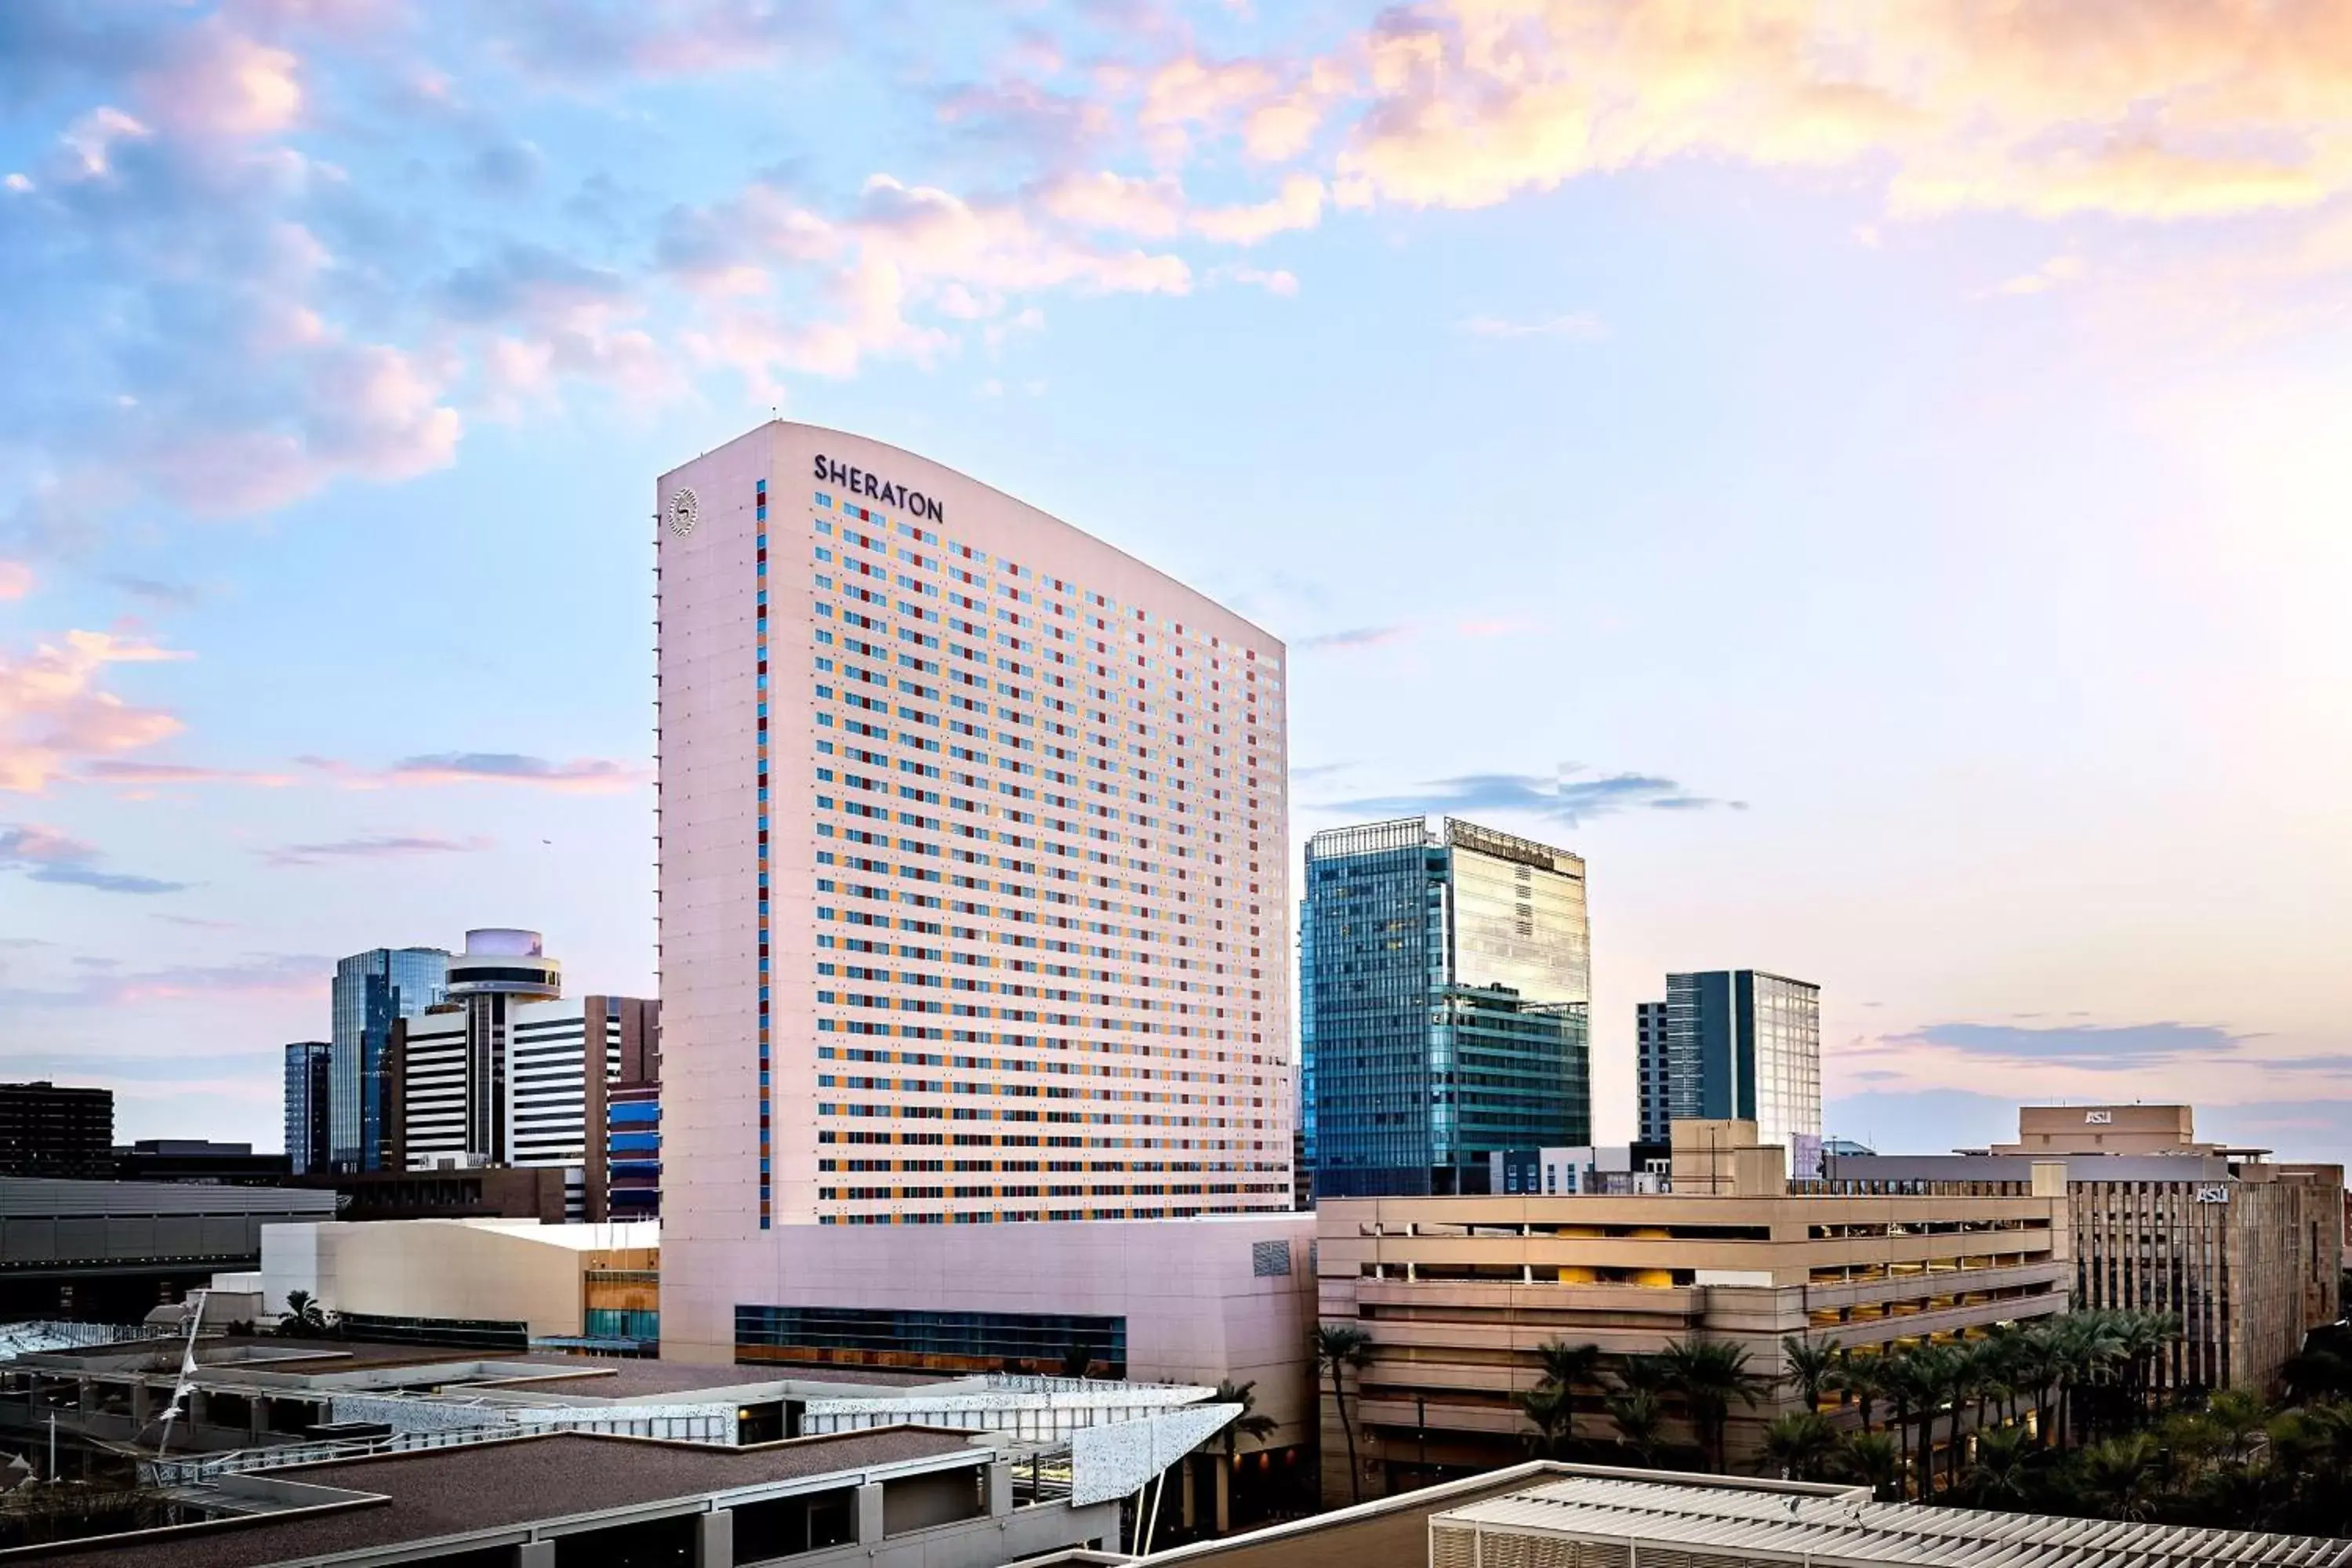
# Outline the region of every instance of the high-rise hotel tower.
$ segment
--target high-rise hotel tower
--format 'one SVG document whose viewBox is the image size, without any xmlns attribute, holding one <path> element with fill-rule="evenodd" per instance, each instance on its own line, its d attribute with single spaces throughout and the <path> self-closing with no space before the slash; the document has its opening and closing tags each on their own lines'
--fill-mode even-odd
<svg viewBox="0 0 2352 1568">
<path fill-rule="evenodd" d="M 1290 1201 L 1284 646 L 1262 629 L 1097 539 L 924 458 L 856 436 L 776 421 L 664 475 L 657 484 L 661 968 L 665 1040 L 664 1349 L 686 1359 L 731 1359 L 738 1306 L 790 1300 L 776 1227 L 1156 1218 L 1285 1208 Z"/>
</svg>

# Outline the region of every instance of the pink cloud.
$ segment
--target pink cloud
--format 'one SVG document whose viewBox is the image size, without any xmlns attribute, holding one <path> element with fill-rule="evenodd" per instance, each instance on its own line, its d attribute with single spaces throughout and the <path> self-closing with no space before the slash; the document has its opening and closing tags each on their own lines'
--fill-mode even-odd
<svg viewBox="0 0 2352 1568">
<path fill-rule="evenodd" d="M 347 859 L 371 860 L 483 851 L 493 847 L 491 840 L 481 837 L 453 838 L 436 835 L 374 834 L 339 840 L 289 845 L 259 851 L 268 865 L 283 868 L 312 866 Z"/>
<path fill-rule="evenodd" d="M 163 129 L 184 134 L 248 137 L 283 132 L 295 124 L 304 105 L 298 57 L 288 49 L 262 43 L 237 31 L 218 16 L 178 32 L 163 62 L 137 80 L 138 98 Z"/>
<path fill-rule="evenodd" d="M 150 746 L 183 731 L 184 721 L 164 710 L 134 706 L 99 686 L 110 665 L 186 659 L 193 655 L 109 633 L 72 629 L 59 645 L 41 644 L 29 656 L 0 660 L 0 790 L 37 794 L 69 772 L 75 763 Z"/>
<path fill-rule="evenodd" d="M 162 785 L 225 784 L 274 788 L 292 785 L 299 782 L 294 774 L 208 767 L 191 764 L 148 763 L 101 759 L 86 763 L 73 775 L 77 780 L 142 788 Z"/>
<path fill-rule="evenodd" d="M 0 559 L 0 600 L 13 600 L 24 598 L 34 586 L 35 575 L 29 564 L 20 561 Z"/>
<path fill-rule="evenodd" d="M 1343 54 L 1361 60 L 1372 93 L 1337 162 L 1343 200 L 1476 207 L 1585 175 L 1696 155 L 1780 166 L 1883 165 L 1890 206 L 1913 214 L 1981 207 L 2052 217 L 2082 211 L 2154 219 L 2305 207 L 2352 190 L 2352 144 L 2337 110 L 2352 92 L 2352 33 L 2328 5 L 2144 6 L 2120 36 L 2095 6 L 2030 6 L 1992 27 L 1969 6 L 1848 7 L 1821 0 L 1693 8 L 1675 0 L 1561 0 L 1541 8 L 1439 0 L 1391 11 Z"/>
<path fill-rule="evenodd" d="M 368 789 L 408 785 L 425 786 L 482 783 L 520 785 L 573 794 L 611 794 L 638 787 L 650 779 L 649 770 L 600 758 L 578 758 L 560 763 L 520 753 L 456 752 L 408 757 L 383 768 L 369 769 L 330 758 L 304 757 L 297 760 L 348 788 Z"/>
</svg>

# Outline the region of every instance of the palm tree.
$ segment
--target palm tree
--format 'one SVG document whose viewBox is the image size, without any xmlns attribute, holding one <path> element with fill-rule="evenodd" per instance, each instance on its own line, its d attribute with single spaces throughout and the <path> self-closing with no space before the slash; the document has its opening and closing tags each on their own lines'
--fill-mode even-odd
<svg viewBox="0 0 2352 1568">
<path fill-rule="evenodd" d="M 1870 1487 L 1874 1499 L 1881 1500 L 1899 1500 L 1904 1458 L 1898 1438 L 1881 1432 L 1864 1431 L 1847 1435 L 1832 1459 L 1832 1468 L 1843 1476 Z"/>
<path fill-rule="evenodd" d="M 1242 1412 L 1219 1434 L 1222 1452 L 1214 1490 L 1214 1514 L 1217 1534 L 1223 1535 L 1230 1528 L 1231 1473 L 1239 1464 L 1239 1440 L 1245 1436 L 1260 1443 L 1276 1430 L 1279 1423 L 1255 1409 L 1255 1379 L 1236 1384 L 1227 1379 L 1219 1382 L 1210 1404 L 1242 1405 Z"/>
<path fill-rule="evenodd" d="M 1354 1431 L 1346 1405 L 1345 1373 L 1350 1370 L 1360 1371 L 1370 1362 L 1370 1334 L 1358 1325 L 1344 1324 L 1319 1324 L 1314 1331 L 1311 1349 L 1319 1374 L 1328 1374 L 1336 1410 L 1346 1443 L 1352 1501 L 1360 1502 L 1360 1474 L 1357 1460 Z"/>
<path fill-rule="evenodd" d="M 1943 1365 L 1946 1391 L 1950 1405 L 1949 1436 L 1946 1456 L 1946 1489 L 1957 1489 L 1959 1479 L 1959 1462 L 1964 1451 L 1962 1421 L 1972 1401 L 1979 1404 L 1987 1378 L 1986 1362 L 1981 1344 L 1959 1340 L 1946 1347 Z"/>
<path fill-rule="evenodd" d="M 1653 1464 L 1664 1415 L 1664 1407 L 1655 1391 L 1647 1387 L 1630 1387 L 1605 1396 L 1604 1406 L 1625 1446 L 1633 1449 L 1644 1467 Z"/>
<path fill-rule="evenodd" d="M 1536 1352 L 1544 1370 L 1544 1381 L 1560 1391 L 1561 1436 L 1571 1443 L 1574 1437 L 1574 1390 L 1596 1385 L 1598 1382 L 1601 1349 L 1595 1343 L 1571 1345 L 1563 1341 L 1550 1341 L 1538 1345 Z"/>
<path fill-rule="evenodd" d="M 1838 1384 L 1855 1397 L 1862 1430 L 1868 1431 L 1872 1428 L 1874 1405 L 1887 1394 L 1886 1360 L 1883 1354 L 1858 1356 L 1843 1351 L 1838 1373 Z"/>
<path fill-rule="evenodd" d="M 2243 1467 L 2252 1452 L 2254 1438 L 2263 1432 L 2269 1412 L 2260 1396 L 2248 1388 L 2225 1389 L 2210 1396 L 2203 1418 L 2214 1433 L 2226 1463 Z"/>
<path fill-rule="evenodd" d="M 1538 1458 L 1557 1458 L 1565 1429 L 1572 1424 L 1572 1407 L 1568 1391 L 1560 1385 L 1548 1381 L 1517 1394 L 1515 1398 L 1535 1430 L 1523 1436 Z"/>
<path fill-rule="evenodd" d="M 320 1337 L 326 1333 L 330 1326 L 324 1309 L 311 1292 L 298 1289 L 288 1291 L 287 1310 L 281 1316 L 277 1326 L 278 1334 L 289 1337 Z"/>
<path fill-rule="evenodd" d="M 1681 1395 L 1709 1468 L 1720 1474 L 1725 1468 L 1725 1434 L 1731 1401 L 1736 1398 L 1753 1408 L 1760 1392 L 1773 1381 L 1748 1370 L 1748 1351 L 1727 1341 L 1693 1339 L 1668 1342 L 1663 1352 L 1672 1388 Z"/>
<path fill-rule="evenodd" d="M 2136 1433 L 2094 1445 L 2081 1452 L 2081 1479 L 2084 1493 L 2108 1517 L 2126 1521 L 2145 1521 L 2153 1510 L 2158 1488 L 2160 1463 L 2154 1442 L 2145 1434 Z"/>
<path fill-rule="evenodd" d="M 1899 1443 L 1915 1412 L 1919 1419 L 1921 1431 L 1916 1446 L 1916 1464 L 1913 1467 L 1917 1495 L 1924 1500 L 1930 1489 L 1931 1474 L 1927 1463 L 1931 1450 L 1935 1416 L 1942 1397 L 1943 1381 L 1935 1347 L 1918 1346 L 1889 1358 L 1885 1372 L 1888 1394 L 1896 1409 L 1895 1431 Z"/>
<path fill-rule="evenodd" d="M 2021 1506 L 2026 1497 L 2035 1449 L 2029 1444 L 2027 1432 L 2021 1426 L 2008 1426 L 1979 1431 L 1974 1459 L 1964 1481 L 1972 1506 L 2011 1510 Z"/>
<path fill-rule="evenodd" d="M 1787 1369 L 1781 1380 L 1799 1394 L 1804 1411 L 1817 1410 L 1823 1392 L 1838 1385 L 1844 1366 L 1838 1339 L 1832 1337 L 1811 1342 L 1800 1336 L 1784 1336 L 1781 1344 Z"/>
<path fill-rule="evenodd" d="M 1765 1432 L 1759 1474 L 1776 1470 L 1781 1479 L 1819 1480 L 1828 1461 L 1839 1449 L 1839 1435 L 1833 1423 L 1811 1409 L 1785 1413 L 1772 1421 Z"/>
</svg>

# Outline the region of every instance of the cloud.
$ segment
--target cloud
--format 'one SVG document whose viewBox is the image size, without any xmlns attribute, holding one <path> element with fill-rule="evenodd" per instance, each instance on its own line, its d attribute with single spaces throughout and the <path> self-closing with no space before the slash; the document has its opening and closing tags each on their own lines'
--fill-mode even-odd
<svg viewBox="0 0 2352 1568">
<path fill-rule="evenodd" d="M 2217 1026 L 2166 1022 L 2136 1025 L 2029 1026 L 1960 1022 L 1930 1025 L 1894 1042 L 1898 1047 L 1906 1041 L 1939 1047 L 1971 1056 L 2011 1062 L 2058 1064 L 2100 1071 L 2130 1071 L 2186 1060 L 2206 1060 L 2236 1053 L 2246 1038 Z"/>
<path fill-rule="evenodd" d="M 992 319 L 1012 310 L 1014 299 L 1046 290 L 1184 295 L 1193 288 L 1192 268 L 1177 254 L 1100 245 L 1068 233 L 1037 198 L 978 199 L 877 174 L 869 178 L 850 213 L 823 214 L 764 183 L 709 208 L 675 210 L 667 219 L 660 251 L 673 277 L 712 296 L 708 312 L 680 340 L 702 364 L 736 369 L 756 396 L 778 398 L 788 374 L 851 376 L 872 356 L 931 363 L 954 350 L 956 332 L 926 314 L 956 323 Z"/>
<path fill-rule="evenodd" d="M 28 563 L 19 561 L 0 559 L 0 601 L 21 599 L 30 592 L 34 584 L 35 575 Z"/>
<path fill-rule="evenodd" d="M 0 868 L 19 871 L 31 881 L 86 888 L 97 891 L 138 895 L 162 894 L 184 890 L 189 884 L 104 870 L 98 864 L 103 858 L 96 847 L 40 825 L 0 825 Z"/>
<path fill-rule="evenodd" d="M 1317 635 L 1297 640 L 1292 646 L 1299 649 L 1320 648 L 1351 648 L 1381 646 L 1400 640 L 1409 636 L 1413 628 L 1405 624 L 1351 627 Z"/>
<path fill-rule="evenodd" d="M 1692 795 L 1674 780 L 1634 773 L 1594 774 L 1581 766 L 1569 766 L 1552 779 L 1537 775 L 1476 774 L 1433 781 L 1420 792 L 1309 804 L 1318 812 L 1363 817 L 1451 815 L 1504 812 L 1537 816 L 1573 827 L 1597 817 L 1636 809 L 1694 810 L 1719 807 L 1745 811 L 1747 803 Z"/>
<path fill-rule="evenodd" d="M 173 583 L 127 573 L 113 573 L 106 575 L 103 580 L 120 590 L 153 605 L 173 608 L 187 608 L 198 604 L 204 597 L 203 592 L 194 585 Z"/>
<path fill-rule="evenodd" d="M 0 791 L 39 794 L 78 763 L 152 745 L 182 731 L 184 722 L 164 710 L 134 706 L 99 686 L 109 666 L 185 659 L 193 656 L 136 638 L 79 629 L 68 631 L 60 644 L 39 644 L 30 655 L 0 659 Z"/>
<path fill-rule="evenodd" d="M 294 774 L 225 769 L 189 764 L 144 763 L 99 759 L 85 765 L 73 775 L 76 780 L 142 788 L 160 785 L 223 784 L 265 787 L 286 787 L 299 782 Z"/>
<path fill-rule="evenodd" d="M 2202 4 L 2139 8 L 2121 33 L 2094 6 L 2018 9 L 1996 27 L 1968 5 L 1850 6 L 1821 0 L 1692 8 L 1677 0 L 1438 0 L 1391 9 L 1351 46 L 1370 93 L 1336 161 L 1344 202 L 1479 207 L 1586 175 L 1691 157 L 1788 167 L 1864 167 L 1884 183 L 1889 207 L 1907 214 L 1988 208 L 2049 217 L 2084 212 L 2161 219 L 2309 206 L 2352 187 L 2352 141 L 2337 110 L 2352 89 L 2352 39 L 2334 5 Z"/>
<path fill-rule="evenodd" d="M 116 970 L 84 973 L 72 987 L 54 989 L 20 988 L 0 991 L 0 1005 L 34 1008 L 99 1008 L 201 998 L 239 998 L 310 994 L 323 996 L 325 984 L 334 973 L 335 959 L 323 955 L 290 953 L 253 953 L 232 964 L 184 965 L 137 971 Z"/>
<path fill-rule="evenodd" d="M 2050 258 L 2030 272 L 2010 278 L 1996 286 L 1992 292 L 2002 295 L 2017 296 L 2041 293 L 2079 279 L 2086 270 L 2085 265 L 2078 256 L 2062 255 Z"/>
<path fill-rule="evenodd" d="M 407 757 L 381 769 L 366 769 L 331 759 L 307 755 L 297 760 L 352 788 L 444 784 L 487 782 L 533 786 L 565 793 L 611 793 L 636 787 L 650 776 L 648 771 L 606 759 L 579 758 L 561 763 L 521 753 L 452 752 Z"/>
<path fill-rule="evenodd" d="M 1263 288 L 1269 293 L 1284 298 L 1295 297 L 1300 289 L 1297 278 L 1286 269 L 1264 269 L 1244 266 L 1220 266 L 1210 269 L 1206 276 L 1208 281 L 1214 283 L 1229 282 Z"/>
<path fill-rule="evenodd" d="M 832 6 L 762 0 L 505 0 L 478 20 L 491 31 L 491 49 L 514 68 L 543 85 L 577 89 L 584 79 L 624 77 L 661 79 L 769 69 L 785 58 L 811 53 L 836 31 Z"/>
<path fill-rule="evenodd" d="M 1548 337 L 1578 342 L 1594 342 L 1608 335 L 1608 328 L 1600 317 L 1589 312 L 1576 312 L 1523 321 L 1514 321 L 1491 316 L 1475 316 L 1461 321 L 1461 330 L 1472 335 L 1500 339 Z"/>
<path fill-rule="evenodd" d="M 267 864 L 275 867 L 304 867 L 347 859 L 380 859 L 482 851 L 493 847 L 491 839 L 478 837 L 457 839 L 431 835 L 367 835 L 337 841 L 289 845 L 258 851 Z"/>
</svg>

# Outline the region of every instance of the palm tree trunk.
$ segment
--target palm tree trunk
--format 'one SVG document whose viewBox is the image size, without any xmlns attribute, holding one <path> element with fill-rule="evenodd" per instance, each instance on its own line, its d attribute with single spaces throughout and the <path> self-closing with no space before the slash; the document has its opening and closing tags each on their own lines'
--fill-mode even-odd
<svg viewBox="0 0 2352 1568">
<path fill-rule="evenodd" d="M 1355 1437 L 1345 1406 L 1343 1378 L 1340 1370 L 1335 1366 L 1333 1373 L 1334 1402 L 1345 1438 L 1352 1501 L 1360 1503 L 1360 1471 L 1357 1461 Z"/>
</svg>

